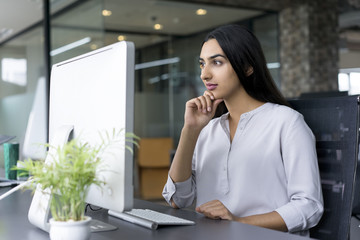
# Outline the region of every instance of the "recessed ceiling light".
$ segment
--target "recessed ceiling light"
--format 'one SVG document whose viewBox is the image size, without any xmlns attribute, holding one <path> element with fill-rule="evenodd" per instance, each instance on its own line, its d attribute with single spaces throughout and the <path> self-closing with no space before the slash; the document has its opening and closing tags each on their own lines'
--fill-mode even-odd
<svg viewBox="0 0 360 240">
<path fill-rule="evenodd" d="M 196 10 L 196 14 L 200 16 L 205 15 L 207 14 L 207 10 L 205 9 L 200 9 L 202 8 Z"/>
<path fill-rule="evenodd" d="M 117 37 L 118 41 L 122 41 L 126 40 L 126 36 L 122 35 L 120 35 Z"/>
<path fill-rule="evenodd" d="M 159 24 L 154 24 L 153 28 L 156 30 L 160 30 L 163 29 L 163 25 Z"/>
<path fill-rule="evenodd" d="M 107 16 L 111 16 L 112 15 L 112 11 L 104 9 L 102 12 L 102 15 L 106 17 Z"/>
</svg>

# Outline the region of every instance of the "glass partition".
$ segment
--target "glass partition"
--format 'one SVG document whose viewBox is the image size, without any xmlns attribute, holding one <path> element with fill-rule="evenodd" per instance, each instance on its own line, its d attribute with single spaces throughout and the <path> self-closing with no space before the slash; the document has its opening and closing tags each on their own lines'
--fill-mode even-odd
<svg viewBox="0 0 360 240">
<path fill-rule="evenodd" d="M 37 27 L 30 32 L 23 34 L 17 38 L 1 46 L 0 47 L 0 130 L 0 134 L 12 136 L 16 136 L 15 141 L 20 143 L 20 149 L 22 147 L 28 123 L 29 115 L 31 111 L 35 94 L 39 80 L 44 77 L 44 62 L 43 39 L 43 31 L 41 27 Z M 0 147 L 0 167 L 3 167 L 3 149 Z"/>
<path fill-rule="evenodd" d="M 136 47 L 135 72 L 135 133 L 143 138 L 170 137 L 174 140 L 174 147 L 176 147 L 183 123 L 185 104 L 188 99 L 202 94 L 205 89 L 200 79 L 200 71 L 198 60 L 201 45 L 205 34 L 219 25 L 230 23 L 239 23 L 249 26 L 255 33 L 263 46 L 270 70 L 277 84 L 280 86 L 278 46 L 277 14 L 217 5 L 196 4 L 181 2 L 145 0 L 97 0 L 81 1 L 67 0 L 68 5 L 58 6 L 58 1 L 52 2 L 51 31 L 51 65 L 104 46 L 123 40 L 134 42 Z M 0 134 L 17 135 L 16 141 L 23 142 L 29 116 L 32 106 L 38 81 L 44 76 L 44 36 L 40 20 L 38 27 L 29 29 L 21 35 L 5 44 L 0 45 Z M 0 151 L 0 168 L 2 163 L 3 153 Z"/>
<path fill-rule="evenodd" d="M 51 50 L 50 54 L 52 58 L 52 64 L 54 64 L 68 59 L 88 52 L 104 46 L 104 25 L 102 12 L 103 8 L 103 0 L 92 0 L 90 1 L 85 1 L 68 9 L 67 11 L 56 14 L 51 18 Z"/>
<path fill-rule="evenodd" d="M 44 131 L 45 138 L 41 141 L 32 143 L 34 146 L 47 141 L 47 126 L 45 112 L 46 104 L 44 103 L 47 90 L 44 85 L 39 83 L 45 79 L 44 46 L 44 33 L 40 15 L 39 22 L 34 22 L 34 27 L 24 30 L 23 34 L 4 44 L 0 45 L 0 134 L 12 136 L 16 136 L 15 141 L 20 143 L 20 159 L 28 156 L 23 153 L 27 129 L 35 127 L 33 132 Z M 52 64 L 90 51 L 104 45 L 104 31 L 102 11 L 103 7 L 103 0 L 93 0 L 76 3 L 73 1 L 66 1 L 69 5 L 59 6 L 59 3 L 55 1 L 50 4 L 52 14 L 51 21 L 51 47 Z M 40 125 L 39 121 L 31 121 L 30 118 L 39 115 L 38 111 L 41 111 L 41 126 L 31 126 L 27 124 Z M 0 146 L 0 168 L 3 167 L 3 148 Z M 35 98 L 42 100 L 36 102 L 37 108 L 34 110 L 34 104 Z M 74 43 L 80 44 L 74 47 Z M 34 139 L 40 139 L 36 135 Z"/>
<path fill-rule="evenodd" d="M 253 31 L 258 38 L 260 42 L 264 52 L 267 61 L 267 65 L 272 76 L 279 89 L 281 84 L 280 77 L 280 65 L 278 34 L 279 36 L 278 28 L 278 18 L 277 14 L 268 14 L 261 17 L 257 18 L 253 20 Z"/>
<path fill-rule="evenodd" d="M 173 137 L 175 144 L 178 141 L 183 123 L 184 112 L 185 108 L 185 102 L 191 98 L 201 95 L 206 90 L 200 78 L 200 71 L 198 59 L 202 42 L 207 32 L 214 28 L 210 28 L 203 31 L 184 37 L 172 36 L 158 44 L 154 44 L 149 47 L 141 47 L 137 48 L 137 57 L 136 62 L 140 67 L 136 69 L 135 130 L 142 137 Z M 270 71 L 277 85 L 280 87 L 280 62 L 278 53 L 277 22 L 277 14 L 269 14 L 249 21 L 239 22 L 238 23 L 250 26 L 261 42 L 268 65 Z M 161 61 L 161 65 L 142 68 L 145 64 L 149 64 Z"/>
</svg>

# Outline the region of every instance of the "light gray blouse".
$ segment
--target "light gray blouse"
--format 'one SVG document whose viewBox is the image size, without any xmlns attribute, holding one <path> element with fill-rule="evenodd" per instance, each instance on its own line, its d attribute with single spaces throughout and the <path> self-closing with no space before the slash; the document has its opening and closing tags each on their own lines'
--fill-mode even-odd
<svg viewBox="0 0 360 240">
<path fill-rule="evenodd" d="M 228 114 L 212 120 L 200 133 L 193 156 L 192 175 L 187 181 L 174 183 L 169 176 L 163 192 L 164 198 L 170 203 L 171 198 L 179 208 L 191 205 L 196 197 L 196 207 L 215 199 L 219 200 L 235 215 L 240 217 L 277 211 L 283 218 L 290 232 L 294 232 L 306 230 L 317 224 L 323 214 L 323 202 L 315 144 L 315 140 L 313 134 L 300 113 L 288 107 L 271 103 L 267 103 L 252 111 L 242 114 L 232 143 L 230 139 Z"/>
</svg>

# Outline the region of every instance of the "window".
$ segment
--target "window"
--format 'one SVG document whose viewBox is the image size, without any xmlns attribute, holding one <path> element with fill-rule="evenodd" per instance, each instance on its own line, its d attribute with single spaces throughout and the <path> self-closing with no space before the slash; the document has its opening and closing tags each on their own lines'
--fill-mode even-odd
<svg viewBox="0 0 360 240">
<path fill-rule="evenodd" d="M 353 68 L 351 69 L 341 69 L 339 74 L 338 75 L 338 85 L 339 91 L 348 91 L 349 95 L 353 95 L 360 94 L 360 68 Z"/>
<path fill-rule="evenodd" d="M 21 86 L 26 86 L 27 82 L 26 73 L 27 75 L 27 63 L 26 59 L 5 58 L 3 58 L 1 62 L 2 76 L 3 81 L 7 82 Z"/>
</svg>

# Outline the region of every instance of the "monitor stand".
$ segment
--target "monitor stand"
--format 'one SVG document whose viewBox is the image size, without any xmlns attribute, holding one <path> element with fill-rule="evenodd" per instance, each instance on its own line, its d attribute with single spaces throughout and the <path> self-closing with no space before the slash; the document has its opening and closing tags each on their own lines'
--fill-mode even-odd
<svg viewBox="0 0 360 240">
<path fill-rule="evenodd" d="M 50 228 L 49 219 L 50 206 L 51 196 L 47 190 L 43 191 L 41 190 L 40 186 L 37 186 L 29 210 L 28 215 L 28 219 L 32 224 L 41 229 L 49 233 Z M 73 130 L 73 125 L 64 125 L 57 130 L 50 144 L 50 145 L 54 147 L 49 148 L 49 151 L 45 160 L 47 162 L 53 161 L 53 156 L 55 156 L 58 147 L 63 145 L 68 142 L 69 139 Z"/>
<path fill-rule="evenodd" d="M 112 231 L 117 229 L 118 228 L 114 226 L 104 222 L 94 219 L 92 219 L 90 225 L 91 232 L 99 232 L 108 231 Z"/>
</svg>

